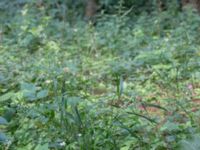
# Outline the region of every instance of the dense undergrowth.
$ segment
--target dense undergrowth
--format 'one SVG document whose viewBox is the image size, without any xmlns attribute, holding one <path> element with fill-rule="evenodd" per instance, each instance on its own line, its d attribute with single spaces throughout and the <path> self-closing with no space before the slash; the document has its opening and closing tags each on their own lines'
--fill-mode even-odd
<svg viewBox="0 0 200 150">
<path fill-rule="evenodd" d="M 70 24 L 65 20 L 58 20 L 45 14 L 43 10 L 38 10 L 24 6 L 22 10 L 16 13 L 15 17 L 7 18 L 7 21 L 2 22 L 2 29 L 5 34 L 1 34 L 0 57 L 0 141 L 2 150 L 40 150 L 55 149 L 108 150 L 139 150 L 192 149 L 196 150 L 200 149 L 200 121 L 199 117 L 200 91 L 200 43 L 199 32 L 200 17 L 189 10 L 180 13 L 171 11 L 167 11 L 153 15 L 143 14 L 138 17 L 130 18 L 125 13 L 121 15 L 111 15 L 100 17 L 96 25 L 80 21 Z"/>
</svg>

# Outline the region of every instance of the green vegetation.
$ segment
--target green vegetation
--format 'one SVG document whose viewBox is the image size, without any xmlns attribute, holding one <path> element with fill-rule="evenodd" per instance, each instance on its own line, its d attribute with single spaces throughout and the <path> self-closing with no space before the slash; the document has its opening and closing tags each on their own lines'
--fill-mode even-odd
<svg viewBox="0 0 200 150">
<path fill-rule="evenodd" d="M 51 1 L 11 0 L 0 0 L 0 111 L 0 150 L 106 150 L 200 150 L 200 144 L 200 65 L 200 16 L 196 11 L 189 7 L 181 11 L 177 10 L 177 4 L 173 3 L 166 4 L 168 9 L 164 11 L 158 9 L 155 1 L 146 3 L 142 1 L 110 1 L 103 0 L 99 5 L 101 10 L 92 21 L 84 21 L 84 6 L 82 1 Z"/>
</svg>

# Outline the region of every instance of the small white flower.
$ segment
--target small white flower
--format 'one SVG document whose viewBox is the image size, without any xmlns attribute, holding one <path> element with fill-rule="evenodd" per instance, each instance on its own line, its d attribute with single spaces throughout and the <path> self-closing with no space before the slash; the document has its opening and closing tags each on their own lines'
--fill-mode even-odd
<svg viewBox="0 0 200 150">
<path fill-rule="evenodd" d="M 28 10 L 29 9 L 25 9 L 21 11 L 22 15 L 25 16 L 27 14 Z"/>
<path fill-rule="evenodd" d="M 165 41 L 168 42 L 169 40 L 169 38 L 165 38 Z"/>
<path fill-rule="evenodd" d="M 48 84 L 52 82 L 51 80 L 46 80 L 45 83 Z"/>
<path fill-rule="evenodd" d="M 79 137 L 81 137 L 83 135 L 79 133 L 78 136 Z"/>
<path fill-rule="evenodd" d="M 74 27 L 73 31 L 76 32 L 79 30 L 75 28 Z"/>
<path fill-rule="evenodd" d="M 65 146 L 67 144 L 65 142 L 61 142 L 60 145 L 61 146 Z"/>
</svg>

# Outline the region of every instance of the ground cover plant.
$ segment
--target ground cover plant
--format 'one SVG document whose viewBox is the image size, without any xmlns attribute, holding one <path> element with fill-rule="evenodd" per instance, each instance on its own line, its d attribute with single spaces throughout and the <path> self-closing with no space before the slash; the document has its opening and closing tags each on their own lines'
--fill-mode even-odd
<svg viewBox="0 0 200 150">
<path fill-rule="evenodd" d="M 200 150 L 200 128 L 200 46 L 200 17 L 197 11 L 189 6 L 180 11 L 172 1 L 166 2 L 166 11 L 154 1 L 142 2 L 102 0 L 94 18 L 84 18 L 84 9 L 83 1 L 43 1 L 15 0 L 11 1 L 1 0 L 0 5 L 0 19 L 1 23 L 0 30 L 0 149 L 5 150 L 107 150 Z"/>
</svg>

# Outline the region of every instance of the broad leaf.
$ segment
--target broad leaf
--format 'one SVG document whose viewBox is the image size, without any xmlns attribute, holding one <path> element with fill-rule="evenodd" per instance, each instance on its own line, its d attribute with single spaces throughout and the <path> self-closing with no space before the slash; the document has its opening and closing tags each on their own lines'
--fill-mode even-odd
<svg viewBox="0 0 200 150">
<path fill-rule="evenodd" d="M 180 141 L 179 145 L 179 149 L 182 150 L 200 150 L 200 135 L 194 135 L 191 139 L 185 140 Z"/>
<path fill-rule="evenodd" d="M 43 145 L 37 145 L 35 149 L 36 150 L 49 150 L 48 145 L 48 143 L 47 143 Z"/>
<path fill-rule="evenodd" d="M 30 83 L 22 83 L 21 86 L 21 90 L 25 90 L 35 92 L 36 90 L 36 86 L 34 84 Z"/>
<path fill-rule="evenodd" d="M 37 99 L 36 96 L 36 90 L 37 90 L 35 85 L 33 84 L 26 83 L 22 83 L 21 85 L 21 89 L 23 92 L 23 96 L 30 101 L 33 101 Z"/>
<path fill-rule="evenodd" d="M 37 93 L 37 98 L 39 99 L 44 98 L 48 96 L 48 90 L 43 90 Z"/>
<path fill-rule="evenodd" d="M 0 125 L 4 125 L 8 124 L 7 120 L 4 118 L 0 116 Z"/>
<path fill-rule="evenodd" d="M 6 101 L 12 98 L 14 94 L 13 92 L 9 92 L 1 96 L 0 97 L 0 102 L 5 101 Z"/>
<path fill-rule="evenodd" d="M 4 133 L 0 132 L 0 143 L 4 143 L 8 141 L 8 139 L 6 135 Z"/>
<path fill-rule="evenodd" d="M 170 131 L 170 132 L 179 130 L 179 125 L 176 123 L 171 122 L 167 121 L 163 126 L 161 129 L 161 131 Z"/>
</svg>

